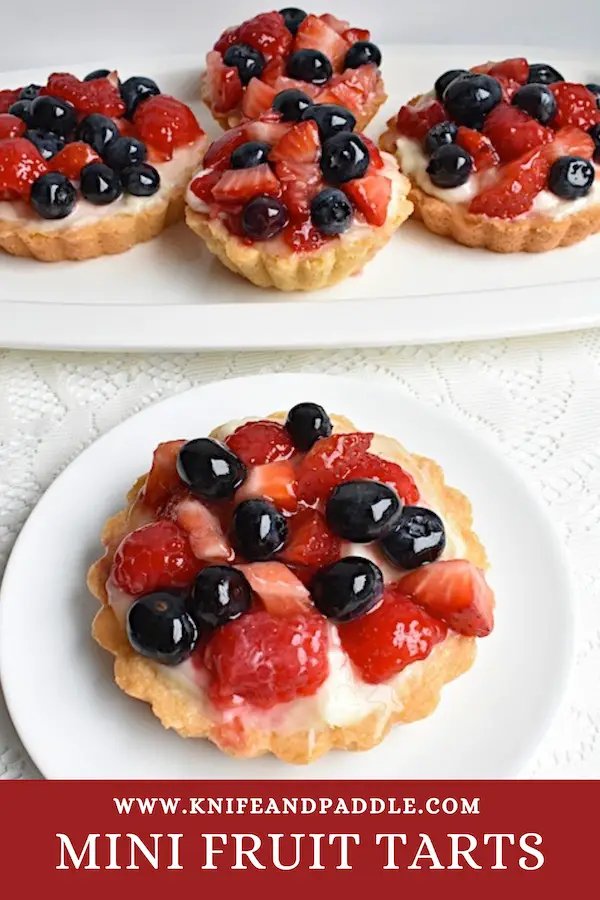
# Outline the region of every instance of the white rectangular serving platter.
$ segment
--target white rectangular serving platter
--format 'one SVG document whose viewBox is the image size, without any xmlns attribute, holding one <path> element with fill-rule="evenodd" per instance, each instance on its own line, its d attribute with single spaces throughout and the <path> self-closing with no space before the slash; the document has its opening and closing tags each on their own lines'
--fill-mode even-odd
<svg viewBox="0 0 600 900">
<path fill-rule="evenodd" d="M 526 335 L 572 330 L 600 325 L 600 235 L 575 246 L 545 254 L 500 255 L 465 248 L 430 234 L 416 222 L 404 225 L 363 273 L 328 290 L 312 294 L 263 291 L 229 273 L 205 251 L 203 244 L 182 224 L 123 255 L 82 262 L 49 264 L 0 255 L 0 346 L 43 349 L 118 350 L 169 350 L 333 347 L 428 343 Z M 571 81 L 600 81 L 600 61 L 547 48 L 482 46 L 454 47 L 382 45 L 388 102 L 367 131 L 375 139 L 402 103 L 431 86 L 436 77 L 445 70 L 518 55 L 553 64 Z M 115 66 L 124 77 L 138 73 L 154 77 L 164 92 L 175 94 L 193 107 L 212 139 L 221 133 L 198 98 L 198 78 L 204 56 L 200 51 L 197 56 L 139 59 L 97 59 L 84 66 L 55 65 L 55 71 L 71 71 L 80 76 L 99 66 Z M 0 74 L 1 88 L 46 80 L 48 69 Z"/>
</svg>

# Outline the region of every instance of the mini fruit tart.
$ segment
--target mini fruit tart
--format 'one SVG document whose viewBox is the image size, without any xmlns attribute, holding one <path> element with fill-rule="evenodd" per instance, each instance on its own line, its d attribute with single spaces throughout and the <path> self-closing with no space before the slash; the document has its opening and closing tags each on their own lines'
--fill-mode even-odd
<svg viewBox="0 0 600 900">
<path fill-rule="evenodd" d="M 522 57 L 462 70 L 452 70 L 439 76 L 432 91 L 411 100 L 390 122 L 380 141 L 381 148 L 395 153 L 402 171 L 412 179 L 411 195 L 416 215 L 431 232 L 452 238 L 464 245 L 505 253 L 518 251 L 539 252 L 573 244 L 600 230 L 600 187 L 597 176 L 600 159 L 600 86 L 565 82 L 561 74 L 547 64 L 530 64 Z"/>
<path fill-rule="evenodd" d="M 369 139 L 352 131 L 357 121 L 350 111 L 334 104 L 316 104 L 293 88 L 276 95 L 273 109 L 225 133 L 207 151 L 203 169 L 191 180 L 186 197 L 186 222 L 225 266 L 259 286 L 286 290 L 315 290 L 328 287 L 357 272 L 379 251 L 413 210 L 407 196 L 410 186 L 390 154 L 381 153 Z"/>
<path fill-rule="evenodd" d="M 68 73 L 53 73 L 45 86 L 32 84 L 15 90 L 0 91 L 0 248 L 13 255 L 36 258 L 43 261 L 78 260 L 126 251 L 138 243 L 150 240 L 183 215 L 185 190 L 189 179 L 202 160 L 208 139 L 188 106 L 161 91 L 151 78 L 133 76 L 121 83 L 117 73 L 99 69 L 81 80 Z"/>
<path fill-rule="evenodd" d="M 381 52 L 370 40 L 370 31 L 351 28 L 349 23 L 328 14 L 315 16 L 296 8 L 287 8 L 280 11 L 261 14 L 223 33 L 207 56 L 206 70 L 201 79 L 202 96 L 215 118 L 223 128 L 234 127 L 244 118 L 254 118 L 270 107 L 276 94 L 291 88 L 301 91 L 317 102 L 332 103 L 345 106 L 354 113 L 361 131 L 369 123 L 387 97 L 380 72 Z"/>
<path fill-rule="evenodd" d="M 477 640 L 493 631 L 495 599 L 484 573 L 488 565 L 485 551 L 473 530 L 470 503 L 464 495 L 445 484 L 441 468 L 432 460 L 411 454 L 394 439 L 358 431 L 348 419 L 330 415 L 316 403 L 301 403 L 285 413 L 233 422 L 216 429 L 209 437 L 170 441 L 157 446 L 150 471 L 131 488 L 126 508 L 107 521 L 102 536 L 106 554 L 89 569 L 88 586 L 102 604 L 92 627 L 96 641 L 115 656 L 115 681 L 126 694 L 149 703 L 162 724 L 184 737 L 207 738 L 231 756 L 252 757 L 270 752 L 289 763 L 309 763 L 333 748 L 363 751 L 379 743 L 394 724 L 414 722 L 434 712 L 443 686 L 472 667 Z"/>
</svg>

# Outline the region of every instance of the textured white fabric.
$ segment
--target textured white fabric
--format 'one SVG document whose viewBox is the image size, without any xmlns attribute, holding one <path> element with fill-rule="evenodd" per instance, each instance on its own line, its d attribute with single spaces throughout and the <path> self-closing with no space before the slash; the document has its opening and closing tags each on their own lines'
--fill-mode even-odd
<svg viewBox="0 0 600 900">
<path fill-rule="evenodd" d="M 366 378 L 392 380 L 401 391 L 432 405 L 447 408 L 456 418 L 494 438 L 504 451 L 539 488 L 569 550 L 578 593 L 578 657 L 568 697 L 547 738 L 523 774 L 538 778 L 600 778 L 600 330 L 551 337 L 446 346 L 391 348 L 369 351 L 250 353 L 203 355 L 97 355 L 0 352 L 0 573 L 16 536 L 33 505 L 60 470 L 97 436 L 146 405 L 197 384 L 226 377 L 264 372 L 302 371 L 361 375 Z M 37 777 L 9 721 L 0 696 L 0 778 Z"/>
</svg>

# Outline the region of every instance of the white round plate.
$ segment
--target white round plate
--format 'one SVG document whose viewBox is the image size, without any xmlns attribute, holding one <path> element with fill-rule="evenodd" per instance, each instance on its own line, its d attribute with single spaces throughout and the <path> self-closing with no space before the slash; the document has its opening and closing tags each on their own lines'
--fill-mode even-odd
<svg viewBox="0 0 600 900">
<path fill-rule="evenodd" d="M 16 727 L 37 766 L 47 777 L 123 779 L 195 778 L 220 779 L 496 778 L 516 776 L 542 737 L 561 695 L 571 657 L 572 619 L 567 562 L 545 513 L 520 477 L 507 464 L 500 453 L 440 412 L 407 399 L 393 387 L 323 376 L 286 374 L 249 377 L 210 384 L 166 400 L 132 417 L 85 450 L 55 481 L 31 515 L 17 541 L 6 570 L 0 596 L 0 672 L 6 700 Z M 123 506 L 124 495 L 138 475 L 147 470 L 154 446 L 162 440 L 200 436 L 225 421 L 250 415 L 262 416 L 310 398 L 352 419 L 357 428 L 392 435 L 414 451 L 439 460 L 450 483 L 464 490 L 474 503 L 475 525 L 492 561 L 491 582 L 497 594 L 497 624 L 490 638 L 480 641 L 478 658 L 472 671 L 445 688 L 439 709 L 425 721 L 395 729 L 379 747 L 366 753 L 333 752 L 308 767 L 289 766 L 269 756 L 249 761 L 232 760 L 204 741 L 185 740 L 163 729 L 147 706 L 124 695 L 112 681 L 112 658 L 92 641 L 89 628 L 98 605 L 85 588 L 86 569 L 101 552 L 99 537 L 104 521 Z"/>
<path fill-rule="evenodd" d="M 469 249 L 431 234 L 415 222 L 407 222 L 361 274 L 327 290 L 309 294 L 262 290 L 228 272 L 183 224 L 170 229 L 154 241 L 117 256 L 76 263 L 45 264 L 2 254 L 0 293 L 0 346 L 94 350 L 176 350 L 283 347 L 287 348 L 365 346 L 455 341 L 564 331 L 600 325 L 600 235 L 576 246 L 546 254 L 499 254 Z M 442 71 L 515 55 L 515 47 L 383 46 L 384 72 L 389 99 L 367 131 L 376 140 L 401 104 L 430 86 Z M 99 66 L 114 65 L 124 77 L 142 73 L 154 77 L 164 91 L 175 94 L 194 108 L 211 138 L 220 132 L 198 97 L 198 77 L 203 56 L 201 47 L 194 57 L 94 60 L 85 65 L 56 65 L 57 71 L 71 71 L 80 76 Z M 529 59 L 550 61 L 572 80 L 600 81 L 597 60 L 546 48 L 519 48 Z M 0 88 L 46 81 L 47 69 L 0 74 Z"/>
</svg>

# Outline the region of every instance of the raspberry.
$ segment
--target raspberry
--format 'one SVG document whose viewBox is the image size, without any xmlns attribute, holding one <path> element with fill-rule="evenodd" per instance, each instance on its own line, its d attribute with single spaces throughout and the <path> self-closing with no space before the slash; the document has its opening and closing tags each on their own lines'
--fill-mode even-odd
<svg viewBox="0 0 600 900">
<path fill-rule="evenodd" d="M 557 103 L 557 111 L 552 123 L 553 129 L 559 129 L 568 126 L 574 126 L 587 131 L 595 124 L 600 123 L 600 111 L 597 105 L 595 95 L 582 84 L 560 82 L 549 85 Z"/>
<path fill-rule="evenodd" d="M 204 134 L 193 113 L 187 106 L 174 98 L 166 95 L 161 94 L 150 98 L 138 104 L 134 116 L 134 123 L 143 141 L 164 152 L 171 156 L 174 149 L 191 143 L 197 140 Z"/>
<path fill-rule="evenodd" d="M 49 77 L 47 86 L 41 89 L 40 93 L 57 97 L 72 103 L 77 111 L 85 114 L 98 113 L 111 117 L 118 117 L 123 115 L 125 111 L 125 106 L 118 89 L 106 78 L 100 78 L 82 82 L 73 75 L 66 73 L 54 73 Z"/>
<path fill-rule="evenodd" d="M 80 141 L 76 141 L 68 144 L 51 159 L 48 165 L 51 170 L 60 172 L 72 180 L 79 180 L 82 168 L 86 165 L 93 162 L 101 162 L 101 157 L 87 144 Z"/>
<path fill-rule="evenodd" d="M 327 678 L 329 668 L 327 653 L 328 640 L 326 620 L 313 613 L 276 617 L 264 610 L 249 613 L 217 630 L 204 651 L 204 662 L 211 676 L 209 694 L 214 703 L 221 706 L 231 704 L 235 697 L 240 697 L 257 707 L 268 709 L 278 703 L 289 702 L 299 697 L 313 695 Z"/>
<path fill-rule="evenodd" d="M 0 192 L 9 191 L 27 199 L 34 181 L 48 171 L 47 164 L 35 146 L 28 139 L 21 137 L 3 139 L 0 143 Z"/>
<path fill-rule="evenodd" d="M 435 125 L 447 120 L 447 116 L 442 104 L 428 96 L 423 96 L 414 102 L 402 107 L 398 114 L 396 126 L 399 133 L 421 142 L 429 130 Z"/>
<path fill-rule="evenodd" d="M 542 125 L 523 111 L 513 106 L 498 105 L 488 116 L 484 126 L 484 133 L 491 141 L 503 162 L 508 162 L 519 158 L 535 148 L 552 141 L 554 136 L 552 130 Z"/>
<path fill-rule="evenodd" d="M 178 490 L 182 489 L 183 485 L 176 470 L 177 457 L 180 449 L 185 443 L 184 439 L 160 443 L 154 452 L 152 465 L 142 492 L 143 500 L 151 509 L 156 510 L 168 500 L 170 496 Z"/>
<path fill-rule="evenodd" d="M 508 164 L 500 169 L 500 179 L 491 187 L 474 197 L 469 207 L 471 213 L 500 218 L 512 218 L 530 210 L 536 195 L 546 187 L 550 166 L 548 151 L 552 144 L 531 151 L 523 157 Z"/>
<path fill-rule="evenodd" d="M 340 558 L 341 548 L 341 540 L 331 532 L 322 514 L 316 510 L 310 509 L 304 509 L 288 520 L 288 538 L 285 546 L 278 557 L 285 562 L 295 565 L 319 568 L 334 562 Z"/>
<path fill-rule="evenodd" d="M 161 520 L 144 526 L 124 537 L 115 554 L 112 570 L 112 576 L 117 585 L 127 593 L 133 596 L 139 596 L 160 588 L 179 587 L 188 586 L 202 565 L 194 556 L 187 535 L 176 524 L 168 520 Z"/>
<path fill-rule="evenodd" d="M 373 438 L 373 433 L 353 433 L 349 434 L 334 434 L 317 442 L 302 460 L 298 468 L 298 498 L 312 505 L 316 500 L 326 497 L 336 485 L 349 476 L 355 466 L 362 462 Z"/>
<path fill-rule="evenodd" d="M 434 646 L 443 640 L 447 633 L 447 627 L 440 621 L 432 617 L 408 598 L 403 591 L 401 581 L 386 585 L 382 604 L 370 613 L 338 627 L 342 647 L 367 683 L 376 684 L 393 677 L 412 663 L 427 657 Z"/>
<path fill-rule="evenodd" d="M 379 481 L 390 486 L 407 505 L 413 505 L 418 502 L 420 495 L 418 489 L 412 476 L 396 463 L 381 458 L 372 454 L 365 454 L 364 460 L 353 468 L 348 478 L 357 479 L 369 479 Z"/>
<path fill-rule="evenodd" d="M 27 128 L 26 124 L 20 117 L 5 113 L 0 113 L 0 140 L 18 137 L 22 135 Z"/>
<path fill-rule="evenodd" d="M 245 423 L 225 439 L 226 444 L 247 466 L 262 465 L 279 460 L 287 460 L 294 454 L 295 449 L 290 437 L 284 427 L 276 422 L 266 421 L 258 421 Z"/>
</svg>

